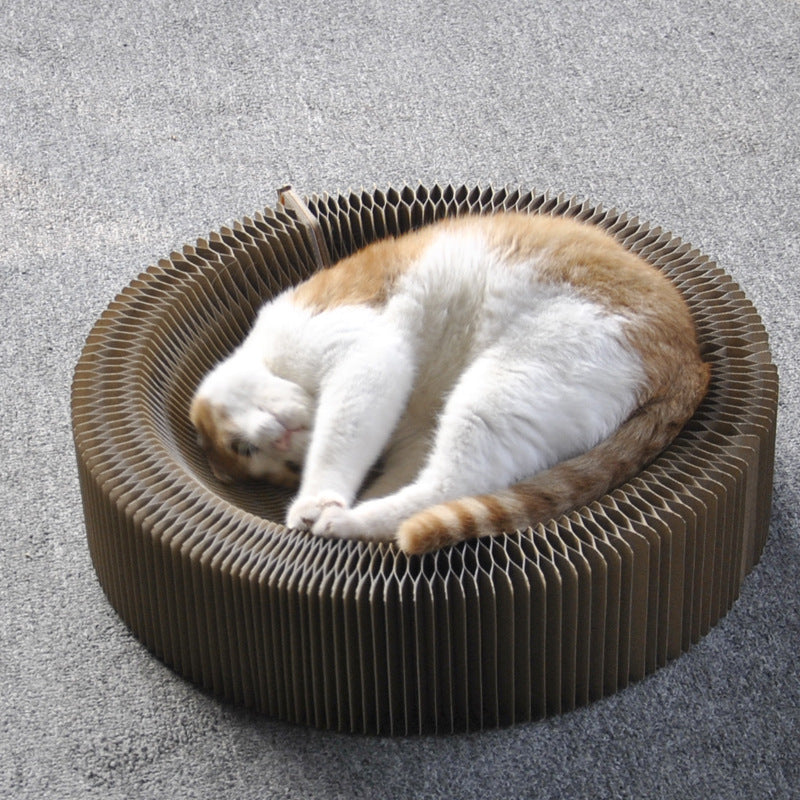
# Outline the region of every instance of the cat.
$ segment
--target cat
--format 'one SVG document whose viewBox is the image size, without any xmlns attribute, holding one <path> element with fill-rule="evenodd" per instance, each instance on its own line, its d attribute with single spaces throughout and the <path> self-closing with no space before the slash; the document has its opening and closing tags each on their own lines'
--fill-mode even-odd
<svg viewBox="0 0 800 800">
<path fill-rule="evenodd" d="M 701 359 L 692 318 L 677 288 L 663 274 L 594 225 L 560 217 L 502 212 L 445 219 L 401 236 L 377 241 L 265 303 L 245 341 L 200 382 L 189 415 L 214 473 L 220 480 L 260 479 L 299 490 L 288 508 L 286 526 L 324 536 L 394 542 L 408 554 L 424 553 L 469 538 L 523 529 L 588 503 L 635 475 L 673 440 L 706 394 L 711 370 Z"/>
</svg>

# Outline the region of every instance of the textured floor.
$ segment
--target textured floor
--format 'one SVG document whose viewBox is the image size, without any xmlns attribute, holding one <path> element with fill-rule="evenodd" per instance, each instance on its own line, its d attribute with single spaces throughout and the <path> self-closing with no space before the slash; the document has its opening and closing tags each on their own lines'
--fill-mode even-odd
<svg viewBox="0 0 800 800">
<path fill-rule="evenodd" d="M 800 4 L 783 0 L 638 2 L 442 3 L 147 1 L 111 4 L 34 0 L 0 5 L 1 436 L 0 584 L 0 795 L 18 798 L 516 798 L 692 798 L 797 797 L 800 790 L 800 604 L 799 373 L 796 354 L 800 328 L 798 177 L 800 173 Z M 610 698 L 565 716 L 510 729 L 444 738 L 387 739 L 354 737 L 287 726 L 221 704 L 176 676 L 136 642 L 105 600 L 88 558 L 71 436 L 68 385 L 84 339 L 104 307 L 140 270 L 200 235 L 275 201 L 274 189 L 290 181 L 302 194 L 418 180 L 546 186 L 640 214 L 697 245 L 738 281 L 764 317 L 782 381 L 772 531 L 762 561 L 748 578 L 733 610 L 691 651 L 644 681 Z"/>
</svg>

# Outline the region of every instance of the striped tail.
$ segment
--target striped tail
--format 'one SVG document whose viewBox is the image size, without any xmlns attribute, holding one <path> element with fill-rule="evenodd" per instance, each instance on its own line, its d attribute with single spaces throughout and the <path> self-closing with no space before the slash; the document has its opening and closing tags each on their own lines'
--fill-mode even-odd
<svg viewBox="0 0 800 800">
<path fill-rule="evenodd" d="M 422 554 L 467 539 L 527 528 L 589 503 L 633 477 L 669 445 L 695 411 L 707 389 L 710 371 L 708 364 L 688 365 L 664 391 L 641 406 L 608 438 L 590 450 L 497 493 L 462 498 L 425 509 L 404 521 L 398 529 L 397 541 L 401 549 L 408 554 Z"/>
</svg>

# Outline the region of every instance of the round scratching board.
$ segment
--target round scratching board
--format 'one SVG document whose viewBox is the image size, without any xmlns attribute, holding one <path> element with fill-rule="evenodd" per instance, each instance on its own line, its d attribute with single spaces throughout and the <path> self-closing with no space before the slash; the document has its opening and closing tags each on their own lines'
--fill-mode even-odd
<svg viewBox="0 0 800 800">
<path fill-rule="evenodd" d="M 138 637 L 178 673 L 231 701 L 288 721 L 332 729 L 393 734 L 459 731 L 506 725 L 564 711 L 616 691 L 670 661 L 699 639 L 729 608 L 766 542 L 770 512 L 778 381 L 764 329 L 754 308 L 730 277 L 687 243 L 625 214 L 561 196 L 510 189 L 421 186 L 310 197 L 305 203 L 286 188 L 278 204 L 185 247 L 140 275 L 109 305 L 90 333 L 74 374 L 72 420 L 91 558 L 108 599 Z M 636 478 L 588 506 L 532 529 L 459 544 L 421 557 L 406 557 L 392 545 L 322 539 L 281 525 L 290 493 L 264 485 L 227 486 L 216 481 L 196 443 L 187 412 L 195 388 L 205 373 L 243 339 L 263 301 L 375 239 L 404 232 L 448 215 L 504 211 L 572 216 L 601 226 L 667 274 L 684 293 L 696 321 L 702 353 L 713 369 L 709 394 L 676 441 Z"/>
</svg>

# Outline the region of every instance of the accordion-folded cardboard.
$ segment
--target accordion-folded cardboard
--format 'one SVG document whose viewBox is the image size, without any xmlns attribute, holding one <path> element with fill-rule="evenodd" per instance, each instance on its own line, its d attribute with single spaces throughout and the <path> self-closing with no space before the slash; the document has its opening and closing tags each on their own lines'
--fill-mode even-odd
<svg viewBox="0 0 800 800">
<path fill-rule="evenodd" d="M 222 228 L 147 269 L 110 304 L 90 333 L 75 371 L 72 396 L 73 429 L 89 547 L 99 581 L 119 615 L 154 653 L 185 677 L 229 700 L 284 720 L 346 731 L 393 734 L 463 731 L 506 725 L 568 710 L 619 690 L 681 654 L 729 609 L 766 542 L 770 513 L 778 382 L 764 329 L 754 308 L 731 278 L 688 243 L 626 214 L 565 196 L 506 188 L 408 186 L 301 198 L 285 187 L 276 206 Z M 570 215 L 601 226 L 665 272 L 683 292 L 694 316 L 703 354 L 713 370 L 709 395 L 674 443 L 633 480 L 583 508 L 532 529 L 465 543 L 420 557 L 406 557 L 392 545 L 322 539 L 285 529 L 281 522 L 290 494 L 269 486 L 221 486 L 210 473 L 187 420 L 191 396 L 205 372 L 240 342 L 264 300 L 369 242 L 455 214 L 505 211 Z"/>
</svg>

